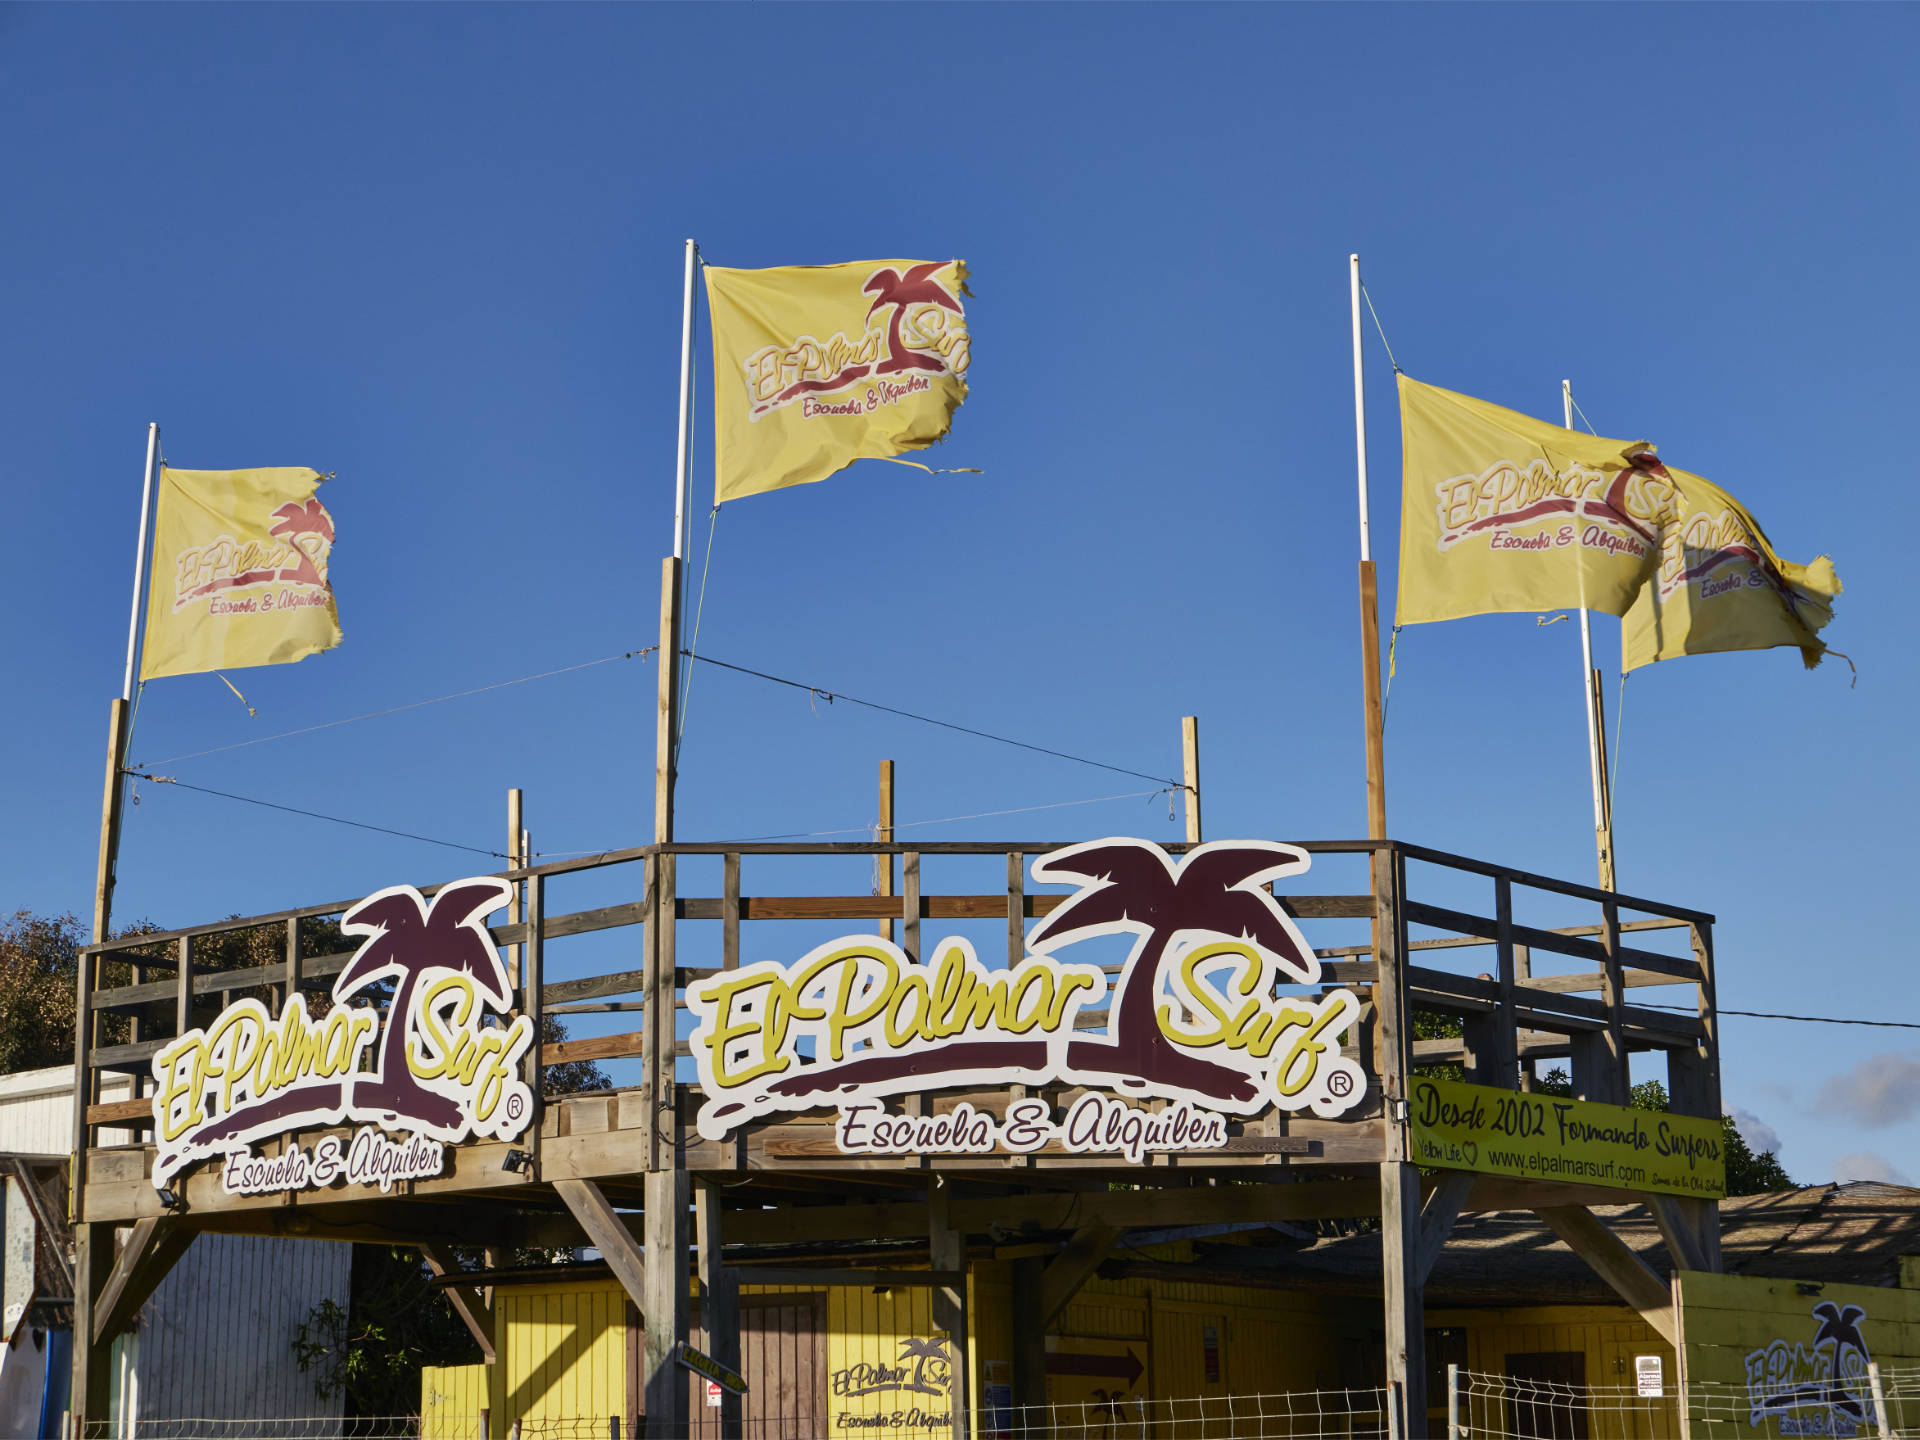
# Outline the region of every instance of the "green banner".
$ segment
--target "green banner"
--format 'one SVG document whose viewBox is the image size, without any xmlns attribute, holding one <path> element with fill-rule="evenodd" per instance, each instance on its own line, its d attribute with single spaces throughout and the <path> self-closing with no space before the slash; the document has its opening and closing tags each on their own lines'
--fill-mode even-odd
<svg viewBox="0 0 1920 1440">
<path fill-rule="evenodd" d="M 1413 1077 L 1410 1092 L 1411 1159 L 1420 1165 L 1529 1179 L 1587 1184 L 1695 1198 L 1720 1198 L 1726 1193 L 1723 1127 L 1719 1121 L 1419 1076 Z"/>
</svg>

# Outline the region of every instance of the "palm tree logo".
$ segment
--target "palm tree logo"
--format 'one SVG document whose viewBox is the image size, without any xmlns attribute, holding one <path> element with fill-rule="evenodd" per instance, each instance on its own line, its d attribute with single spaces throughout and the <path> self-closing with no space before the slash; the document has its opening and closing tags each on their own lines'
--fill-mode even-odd
<svg viewBox="0 0 1920 1440">
<path fill-rule="evenodd" d="M 917 303 L 930 303 L 961 314 L 963 308 L 946 289 L 931 277 L 951 262 L 931 262 L 909 267 L 904 275 L 889 266 L 876 270 L 862 286 L 862 292 L 876 295 L 866 317 L 870 320 L 882 307 L 892 307 L 887 330 L 888 358 L 875 366 L 875 374 L 882 375 L 911 370 L 925 370 L 940 374 L 948 368 L 942 359 L 906 348 L 902 342 L 901 329 L 907 306 Z"/>
<path fill-rule="evenodd" d="M 1319 960 L 1265 886 L 1275 878 L 1305 871 L 1311 859 L 1297 847 L 1271 842 L 1215 842 L 1199 846 L 1177 861 L 1149 841 L 1115 838 L 1086 843 L 1047 855 L 1032 868 L 1036 880 L 1079 883 L 1081 889 L 1035 927 L 1028 945 L 1044 953 L 1058 945 L 1103 934 L 1131 933 L 1141 937 L 1123 967 L 1110 1009 L 1107 1038 L 1070 1041 L 1065 1054 L 1069 1070 L 1100 1076 L 1128 1089 L 1177 1092 L 1201 1102 L 1244 1108 L 1258 1097 L 1258 1082 L 1247 1073 L 1182 1052 L 1162 1030 L 1156 1013 L 1164 972 L 1189 939 L 1246 940 L 1277 962 L 1283 975 L 1303 985 L 1320 979 Z"/>
<path fill-rule="evenodd" d="M 326 583 L 315 562 L 322 548 L 333 544 L 335 533 L 330 515 L 317 499 L 311 498 L 304 502 L 287 502 L 271 512 L 275 523 L 269 530 L 269 535 L 287 538 L 298 559 L 292 567 L 279 570 L 278 580 L 322 586 Z M 306 545 L 300 544 L 302 537 L 315 537 Z"/>
<path fill-rule="evenodd" d="M 1853 1304 L 1839 1305 L 1831 1301 L 1824 1301 L 1812 1308 L 1812 1315 L 1822 1322 L 1815 1336 L 1813 1348 L 1817 1351 L 1830 1340 L 1833 1345 L 1831 1372 L 1825 1398 L 1830 1407 L 1859 1422 L 1865 1419 L 1864 1407 L 1849 1385 L 1866 1374 L 1869 1358 L 1867 1346 L 1858 1324 L 1865 1318 L 1864 1308 Z"/>
<path fill-rule="evenodd" d="M 342 917 L 343 932 L 368 937 L 335 982 L 332 993 L 337 1003 L 381 980 L 394 983 L 375 1077 L 354 1079 L 349 1103 L 356 1116 L 454 1141 L 466 1131 L 461 1103 L 426 1087 L 412 1073 L 407 1057 L 413 1024 L 413 996 L 428 971 L 450 971 L 471 977 L 476 992 L 503 1013 L 511 1007 L 511 993 L 502 961 L 481 918 L 509 902 L 513 890 L 507 881 L 489 877 L 461 881 L 441 887 L 430 903 L 413 886 L 395 886 L 365 898 Z"/>
<path fill-rule="evenodd" d="M 900 1389 L 932 1395 L 949 1394 L 951 1383 L 951 1358 L 942 1339 L 907 1338 L 900 1340 L 902 1371 L 907 1360 L 914 1360 L 911 1378 L 904 1381 Z M 934 1367 L 933 1379 L 927 1378 L 930 1364 Z"/>
</svg>

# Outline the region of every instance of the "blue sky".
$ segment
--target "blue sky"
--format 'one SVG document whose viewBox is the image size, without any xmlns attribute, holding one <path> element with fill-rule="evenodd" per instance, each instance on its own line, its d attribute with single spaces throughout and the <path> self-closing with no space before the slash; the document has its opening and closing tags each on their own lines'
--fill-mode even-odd
<svg viewBox="0 0 1920 1440">
<path fill-rule="evenodd" d="M 729 266 L 960 254 L 973 268 L 974 389 L 941 456 L 985 473 L 935 478 L 884 463 L 727 508 L 716 529 L 699 645 L 715 656 L 1156 775 L 1179 773 L 1178 716 L 1201 716 L 1208 834 L 1327 839 L 1363 833 L 1346 254 L 1359 251 L 1396 356 L 1412 375 L 1552 418 L 1564 375 L 1601 433 L 1642 437 L 1741 496 L 1790 558 L 1831 552 L 1848 589 L 1828 638 L 1858 662 L 1804 674 L 1791 651 L 1687 659 L 1638 673 L 1627 688 L 1617 804 L 1622 888 L 1716 911 L 1723 1006 L 1916 1020 L 1907 911 L 1916 669 L 1903 590 L 1917 514 L 1903 434 L 1912 378 L 1916 13 L 1897 7 L 579 7 L 10 7 L 0 9 L 0 415 L 9 660 L 4 908 L 88 909 L 107 703 L 119 685 L 146 422 L 182 467 L 308 464 L 329 471 L 344 646 L 300 665 L 236 674 L 254 718 L 211 676 L 158 681 L 145 695 L 133 756 L 187 782 L 495 849 L 508 785 L 524 786 L 537 848 L 554 853 L 642 842 L 650 828 L 653 670 L 632 660 L 308 736 L 183 760 L 173 757 L 635 649 L 655 637 L 659 558 L 669 547 L 682 237 Z M 1390 829 L 1411 840 L 1581 880 L 1593 872 L 1576 632 L 1519 614 L 1405 631 L 1389 716 Z M 873 820 L 875 762 L 895 758 L 906 822 L 1150 790 L 1152 785 L 701 669 L 686 728 L 680 834 L 713 839 L 860 828 Z M 487 869 L 482 858 L 147 785 L 127 827 L 118 915 L 178 925 Z M 1726 1020 L 1726 1099 L 1774 1128 L 1795 1177 L 1920 1169 L 1915 1032 Z M 917 828 L 927 838 L 1178 837 L 1163 796 Z M 1391 597 L 1399 440 L 1389 367 L 1368 337 L 1377 544 Z M 703 550 L 711 453 L 703 417 L 696 483 Z M 1600 654 L 1617 655 L 1617 622 L 1598 619 Z"/>
</svg>

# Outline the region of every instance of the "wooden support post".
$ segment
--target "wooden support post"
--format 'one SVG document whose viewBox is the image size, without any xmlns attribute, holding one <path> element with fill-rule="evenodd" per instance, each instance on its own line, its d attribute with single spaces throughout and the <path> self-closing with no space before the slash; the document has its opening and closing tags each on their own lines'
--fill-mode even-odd
<svg viewBox="0 0 1920 1440">
<path fill-rule="evenodd" d="M 465 1325 L 481 1350 L 484 1362 L 490 1364 L 495 1363 L 494 1318 L 489 1297 L 476 1287 L 462 1283 L 443 1287 L 449 1303 Z M 437 1243 L 421 1243 L 418 1247 L 422 1257 L 436 1276 L 456 1275 L 460 1268 L 450 1253 Z"/>
<path fill-rule="evenodd" d="M 1018 1440 L 1045 1440 L 1051 1427 L 1047 1424 L 1046 1326 L 1039 1318 L 1043 1274 L 1049 1263 L 1045 1255 L 1019 1257 L 1012 1262 L 1011 1347 L 1011 1393 L 1014 1433 Z"/>
<path fill-rule="evenodd" d="M 1362 617 L 1363 701 L 1366 748 L 1366 769 L 1369 839 L 1380 840 L 1386 837 L 1383 716 L 1376 574 L 1372 560 L 1363 558 L 1358 569 Z"/>
<path fill-rule="evenodd" d="M 722 936 L 722 969 L 736 970 L 740 962 L 741 860 L 740 853 L 730 852 L 723 856 Z M 734 1169 L 744 1170 L 746 1166 L 746 1150 L 745 1127 L 740 1127 L 725 1144 L 723 1152 Z"/>
<path fill-rule="evenodd" d="M 544 877 L 535 875 L 526 880 L 526 913 L 527 937 L 524 949 L 522 1011 L 532 1021 L 532 1040 L 525 1054 L 526 1082 L 531 1090 L 535 1109 L 533 1122 L 522 1137 L 522 1143 L 534 1158 L 525 1175 L 528 1180 L 538 1180 L 540 1173 L 541 1135 L 545 1119 L 544 1086 L 544 1004 L 542 995 L 544 960 Z"/>
<path fill-rule="evenodd" d="M 1516 987 L 1518 981 L 1513 933 L 1512 890 L 1510 879 L 1503 875 L 1495 880 L 1496 959 L 1496 979 L 1499 989 L 1497 1053 L 1493 1058 L 1501 1078 L 1493 1082 L 1511 1090 L 1519 1085 L 1518 1026 Z"/>
<path fill-rule="evenodd" d="M 1389 1403 L 1399 1416 L 1398 1434 L 1408 1437 L 1427 1435 L 1425 1381 L 1423 1277 L 1420 1272 L 1421 1229 L 1420 1188 L 1417 1166 L 1400 1161 L 1380 1164 L 1381 1190 L 1382 1259 L 1385 1291 L 1386 1374 Z"/>
<path fill-rule="evenodd" d="M 520 869 L 526 863 L 521 846 L 523 831 L 523 791 L 518 788 L 510 788 L 507 792 L 508 870 Z M 521 947 L 515 944 L 506 947 L 506 960 L 510 987 L 518 987 Z M 522 919 L 520 882 L 514 882 L 508 905 L 506 920 L 509 925 L 517 923 Z"/>
<path fill-rule="evenodd" d="M 702 1178 L 695 1184 L 696 1248 L 707 1354 L 725 1368 L 739 1372 L 742 1365 L 742 1341 L 738 1297 L 738 1276 L 723 1264 L 721 1188 L 714 1180 Z M 720 1411 L 720 1440 L 742 1440 L 741 1398 L 722 1388 Z"/>
<path fill-rule="evenodd" d="M 1408 1161 L 1407 1088 L 1410 1021 L 1405 1009 L 1404 958 L 1407 952 L 1404 915 L 1405 863 L 1397 849 L 1384 845 L 1373 851 L 1372 864 L 1375 907 L 1373 930 L 1378 979 L 1375 989 L 1381 1089 L 1387 1113 L 1386 1135 L 1387 1155 L 1379 1165 L 1383 1248 L 1385 1371 L 1390 1406 L 1399 1422 L 1398 1433 L 1409 1437 L 1426 1433 L 1423 1282 L 1419 1267 L 1421 1228 L 1419 1174 Z"/>
<path fill-rule="evenodd" d="M 77 1223 L 74 1228 L 75 1242 L 74 1286 L 75 1308 L 72 1377 L 69 1404 L 74 1437 L 103 1432 L 110 1415 L 111 1357 L 109 1344 L 92 1340 L 103 1290 L 115 1259 L 115 1227 L 109 1223 Z"/>
<path fill-rule="evenodd" d="M 1676 1340 L 1670 1284 L 1661 1280 L 1640 1257 L 1586 1208 L 1578 1206 L 1540 1208 L 1536 1212 L 1544 1223 L 1624 1299 L 1670 1345 Z"/>
<path fill-rule="evenodd" d="M 285 925 L 285 982 L 285 1004 L 291 1004 L 294 997 L 300 993 L 300 919 L 296 916 L 288 919 Z"/>
<path fill-rule="evenodd" d="M 669 844 L 674 836 L 673 813 L 677 761 L 676 750 L 678 723 L 681 619 L 681 560 L 675 556 L 663 559 L 658 664 L 656 745 L 655 844 Z"/>
<path fill-rule="evenodd" d="M 1202 821 L 1197 716 L 1182 717 L 1183 789 L 1186 842 L 1195 845 L 1202 843 Z"/>
<path fill-rule="evenodd" d="M 665 1167 L 649 1171 L 645 1178 L 646 1291 L 640 1307 L 645 1318 L 644 1386 L 647 1435 L 653 1440 L 682 1440 L 689 1433 L 688 1378 L 676 1362 L 677 1347 L 688 1339 L 689 1303 L 689 1274 L 688 1172 L 671 1158 Z"/>
<path fill-rule="evenodd" d="M 971 1440 L 970 1407 L 972 1378 L 969 1357 L 966 1268 L 967 1264 L 966 1236 L 951 1224 L 951 1186 L 936 1174 L 928 1191 L 929 1265 L 935 1271 L 959 1271 L 959 1284 L 934 1288 L 932 1295 L 932 1320 L 934 1329 L 947 1335 L 951 1364 L 951 1427 L 948 1433 L 956 1440 Z"/>
<path fill-rule="evenodd" d="M 1593 762 L 1599 790 L 1600 808 L 1600 824 L 1596 835 L 1600 888 L 1611 891 L 1617 890 L 1616 876 L 1617 870 L 1611 810 L 1611 784 L 1608 766 L 1603 675 L 1597 667 L 1588 671 L 1590 693 L 1589 702 L 1593 719 L 1595 752 Z"/>
<path fill-rule="evenodd" d="M 895 833 L 895 765 L 891 759 L 879 761 L 878 839 L 881 844 L 892 845 Z M 894 858 L 890 853 L 876 856 L 876 894 L 882 898 L 894 895 Z M 879 921 L 879 935 L 890 941 L 896 937 L 895 921 L 889 916 Z"/>
<path fill-rule="evenodd" d="M 649 1171 L 675 1167 L 678 1148 L 676 1065 L 677 1034 L 676 855 L 662 852 L 653 859 L 654 921 L 645 983 L 644 1046 L 644 1069 L 649 1141 L 646 1163 Z"/>
</svg>

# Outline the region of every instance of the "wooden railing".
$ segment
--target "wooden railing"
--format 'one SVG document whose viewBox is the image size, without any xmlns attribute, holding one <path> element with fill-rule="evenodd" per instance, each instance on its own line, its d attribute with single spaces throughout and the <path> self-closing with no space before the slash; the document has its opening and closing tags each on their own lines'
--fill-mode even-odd
<svg viewBox="0 0 1920 1440">
<path fill-rule="evenodd" d="M 1319 858 L 1368 869 L 1360 893 L 1281 894 L 1282 903 L 1303 922 L 1371 920 L 1367 942 L 1318 946 L 1327 981 L 1367 989 L 1374 1035 L 1361 1050 L 1376 1083 L 1389 1093 L 1414 1065 L 1453 1060 L 1487 1083 L 1525 1084 L 1534 1058 L 1568 1058 L 1577 1094 L 1624 1102 L 1633 1050 L 1663 1052 L 1675 1109 L 1717 1116 L 1719 1091 L 1710 915 L 1420 847 L 1360 841 L 1302 843 Z M 647 1059 L 647 1083 L 663 1097 L 676 1087 L 684 1042 L 649 1046 L 648 993 L 674 994 L 696 978 L 739 965 L 741 922 L 887 921 L 909 955 L 919 956 L 923 921 L 1004 921 L 1009 965 L 1025 955 L 1026 921 L 1051 913 L 1065 893 L 1028 893 L 1026 864 L 1052 844 L 970 842 L 937 844 L 678 844 L 642 847 L 500 873 L 521 888 L 524 920 L 491 927 L 496 944 L 510 948 L 518 1009 L 542 1017 L 633 1014 L 635 1031 L 536 1044 L 527 1061 L 531 1085 L 551 1066 L 586 1060 Z M 90 1147 L 97 1126 L 151 1127 L 150 1095 L 99 1104 L 98 1077 L 105 1071 L 131 1072 L 139 1089 L 151 1090 L 150 1060 L 172 1037 L 202 1022 L 237 991 L 263 991 L 275 1007 L 297 990 L 323 993 L 352 957 L 349 951 L 312 954 L 316 923 L 341 914 L 356 901 L 341 901 L 116 940 L 81 952 L 75 1146 Z M 783 862 L 836 859 L 900 864 L 883 894 L 780 895 L 743 893 L 743 865 L 772 876 Z M 570 937 L 638 926 L 644 932 L 641 966 L 554 979 L 549 946 Z M 638 898 L 611 905 L 548 914 L 551 888 L 566 876 L 620 869 L 639 872 Z M 922 883 L 926 863 L 999 856 L 1005 862 L 1005 886 L 991 893 L 934 893 Z M 218 937 L 277 928 L 280 959 L 241 968 L 211 969 L 196 961 Z M 1442 872 L 1450 897 L 1462 880 L 1486 884 L 1487 903 L 1479 912 L 1410 897 L 1408 863 Z M 1598 922 L 1549 929 L 1515 920 L 1516 898 L 1598 906 Z M 718 966 L 678 966 L 680 923 L 719 926 Z M 720 858 L 720 894 L 680 896 L 677 881 L 683 858 Z M 1629 989 L 1691 985 L 1696 993 L 1685 1013 L 1626 1001 Z M 1413 1040 L 1405 1016 L 1414 1009 L 1458 1018 L 1459 1038 Z M 1492 948 L 1494 964 L 1484 979 L 1433 964 L 1472 947 Z M 1690 952 L 1682 957 L 1643 947 L 1662 931 L 1685 931 Z M 1588 966 L 1573 974 L 1535 974 L 1541 955 Z M 125 1037 L 106 1045 L 104 1023 L 115 1015 L 129 1020 Z M 107 966 L 130 966 L 125 983 L 102 984 Z M 1083 1027 L 1104 1025 L 1103 1010 L 1082 1016 Z M 1445 933 L 1410 940 L 1413 927 Z M 650 1154 L 658 1154 L 656 1126 L 649 1124 Z"/>
</svg>

